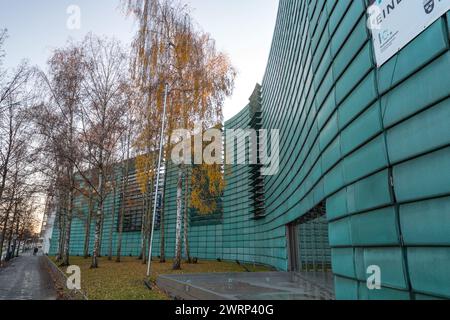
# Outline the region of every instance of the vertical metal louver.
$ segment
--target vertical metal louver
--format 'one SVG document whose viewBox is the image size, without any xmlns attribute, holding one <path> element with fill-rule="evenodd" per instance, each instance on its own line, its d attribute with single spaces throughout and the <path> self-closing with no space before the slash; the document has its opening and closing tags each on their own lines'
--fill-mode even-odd
<svg viewBox="0 0 450 320">
<path fill-rule="evenodd" d="M 325 203 L 323 202 L 314 208 L 305 216 L 299 221 L 298 228 L 298 232 L 300 251 L 299 249 L 300 266 L 302 271 L 321 271 L 325 272 L 331 270 L 331 249 L 329 244 L 328 231 L 328 224 L 326 216 L 326 212 Z"/>
<path fill-rule="evenodd" d="M 252 202 L 252 212 L 254 216 L 254 219 L 259 219 L 265 217 L 265 201 L 264 178 L 261 173 L 262 164 L 259 158 L 260 152 L 261 144 L 260 130 L 262 129 L 261 93 L 261 87 L 258 83 L 250 99 L 250 120 L 249 127 L 255 131 L 257 140 L 256 146 L 250 146 L 257 148 L 256 152 L 257 156 L 257 163 L 250 164 L 250 169 L 249 184 L 251 192 L 250 198 Z"/>
</svg>

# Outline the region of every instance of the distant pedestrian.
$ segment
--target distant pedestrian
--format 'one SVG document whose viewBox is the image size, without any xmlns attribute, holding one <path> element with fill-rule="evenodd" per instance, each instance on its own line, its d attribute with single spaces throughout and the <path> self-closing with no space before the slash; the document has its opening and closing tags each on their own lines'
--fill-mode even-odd
<svg viewBox="0 0 450 320">
<path fill-rule="evenodd" d="M 33 251 L 33 254 L 35 257 L 38 252 L 38 248 L 36 246 Z"/>
</svg>

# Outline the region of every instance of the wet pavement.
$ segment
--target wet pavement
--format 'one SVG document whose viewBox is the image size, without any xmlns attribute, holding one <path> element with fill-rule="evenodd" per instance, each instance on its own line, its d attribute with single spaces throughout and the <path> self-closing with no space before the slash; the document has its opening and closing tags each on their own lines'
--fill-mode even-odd
<svg viewBox="0 0 450 320">
<path fill-rule="evenodd" d="M 57 297 L 57 293 L 54 287 L 54 283 L 46 268 L 45 259 L 47 258 L 43 256 L 33 256 L 30 251 L 29 253 L 23 253 L 21 256 L 10 261 L 6 267 L 0 269 L 0 300 L 55 300 Z"/>
<path fill-rule="evenodd" d="M 170 275 L 157 277 L 157 285 L 175 299 L 192 300 L 334 300 L 334 290 L 333 277 L 331 273 L 321 272 L 304 272 L 298 273 L 276 272 L 266 272 L 262 273 L 233 273 Z"/>
</svg>

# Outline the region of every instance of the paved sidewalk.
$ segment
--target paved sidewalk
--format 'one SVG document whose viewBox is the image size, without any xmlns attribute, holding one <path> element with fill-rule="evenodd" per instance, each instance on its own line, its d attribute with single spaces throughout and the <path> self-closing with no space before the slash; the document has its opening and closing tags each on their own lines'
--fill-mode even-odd
<svg viewBox="0 0 450 320">
<path fill-rule="evenodd" d="M 55 300 L 57 296 L 53 281 L 47 270 L 46 271 L 44 261 L 45 257 L 41 256 L 32 256 L 31 251 L 28 253 L 24 253 L 19 257 L 14 259 L 4 268 L 0 268 L 0 300 Z"/>
</svg>

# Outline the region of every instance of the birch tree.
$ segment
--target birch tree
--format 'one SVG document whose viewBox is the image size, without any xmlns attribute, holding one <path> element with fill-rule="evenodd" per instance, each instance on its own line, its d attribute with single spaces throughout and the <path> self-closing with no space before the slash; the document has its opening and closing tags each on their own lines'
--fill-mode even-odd
<svg viewBox="0 0 450 320">
<path fill-rule="evenodd" d="M 10 168 L 14 166 L 15 159 L 15 152 L 21 148 L 21 146 L 27 142 L 22 140 L 21 134 L 26 126 L 23 108 L 26 101 L 27 85 L 33 73 L 33 71 L 26 62 L 22 63 L 15 69 L 11 71 L 1 69 L 2 61 L 4 56 L 3 47 L 7 34 L 5 30 L 0 30 L 0 202 L 2 201 L 3 195 L 5 190 Z"/>
<path fill-rule="evenodd" d="M 128 0 L 127 7 L 140 23 L 140 29 L 134 42 L 135 74 L 142 85 L 155 93 L 155 99 L 161 98 L 166 82 L 170 89 L 170 106 L 167 119 L 170 124 L 166 127 L 174 129 L 179 128 L 192 131 L 198 122 L 202 122 L 207 126 L 214 126 L 222 121 L 222 109 L 225 98 L 231 95 L 234 85 L 235 71 L 226 55 L 217 51 L 214 41 L 209 34 L 203 32 L 197 28 L 189 13 L 189 9 L 176 1 L 166 0 Z M 186 177 L 186 164 L 178 166 L 177 197 L 176 244 L 173 269 L 181 269 L 181 253 L 182 195 L 183 177 Z M 171 132 L 165 132 L 166 137 L 171 137 Z M 161 110 L 157 102 L 155 108 Z"/>
<path fill-rule="evenodd" d="M 40 72 L 44 85 L 44 97 L 42 102 L 34 111 L 34 119 L 45 144 L 47 144 L 47 151 L 53 154 L 53 158 L 58 162 L 58 172 L 59 200 L 64 202 L 64 206 L 60 205 L 60 213 L 65 215 L 59 219 L 60 234 L 64 235 L 62 239 L 62 266 L 69 266 L 71 228 L 73 216 L 75 192 L 77 187 L 76 173 L 83 170 L 81 149 L 79 145 L 80 131 L 80 115 L 82 100 L 82 85 L 84 81 L 84 72 L 86 68 L 83 49 L 75 43 L 70 43 L 65 47 L 54 51 L 48 62 L 48 73 Z"/>
<path fill-rule="evenodd" d="M 33 173 L 31 166 L 34 160 L 33 149 L 31 145 L 32 136 L 27 115 L 27 111 L 32 98 L 32 92 L 30 85 L 34 74 L 32 70 L 25 61 L 13 69 L 2 69 L 2 63 L 5 53 L 3 46 L 7 36 L 6 30 L 0 30 L 0 233 L 0 260 L 3 254 L 3 248 L 9 230 L 9 238 L 14 230 L 14 226 L 18 224 L 17 212 L 20 201 L 25 198 L 24 192 L 28 190 L 31 185 L 30 177 Z"/>
<path fill-rule="evenodd" d="M 83 89 L 85 102 L 82 109 L 82 120 L 83 124 L 82 137 L 84 144 L 92 147 L 87 149 L 92 168 L 96 171 L 98 176 L 97 185 L 93 186 L 96 198 L 95 227 L 94 244 L 91 267 L 97 269 L 100 253 L 102 224 L 104 217 L 104 203 L 108 194 L 114 174 L 113 166 L 117 160 L 119 140 L 125 130 L 124 117 L 129 105 L 129 98 L 127 94 L 129 90 L 128 63 L 127 55 L 119 42 L 113 39 L 100 38 L 89 34 L 83 42 L 86 54 L 86 79 L 83 84 Z"/>
</svg>

